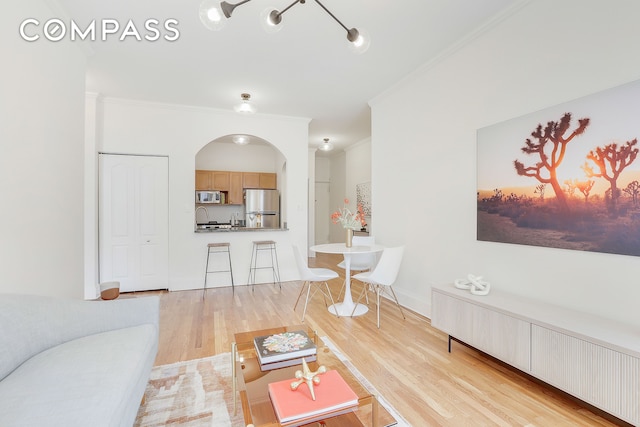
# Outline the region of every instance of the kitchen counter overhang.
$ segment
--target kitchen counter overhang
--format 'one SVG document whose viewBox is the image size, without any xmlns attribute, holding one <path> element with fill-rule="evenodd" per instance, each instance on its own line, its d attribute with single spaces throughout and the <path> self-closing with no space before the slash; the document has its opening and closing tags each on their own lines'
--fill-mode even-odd
<svg viewBox="0 0 640 427">
<path fill-rule="evenodd" d="M 266 231 L 288 231 L 288 228 L 268 228 L 262 227 L 258 228 L 246 227 L 230 227 L 228 228 L 217 228 L 197 229 L 193 231 L 196 233 L 217 233 L 222 232 L 220 233 L 233 232 L 243 232 Z"/>
</svg>

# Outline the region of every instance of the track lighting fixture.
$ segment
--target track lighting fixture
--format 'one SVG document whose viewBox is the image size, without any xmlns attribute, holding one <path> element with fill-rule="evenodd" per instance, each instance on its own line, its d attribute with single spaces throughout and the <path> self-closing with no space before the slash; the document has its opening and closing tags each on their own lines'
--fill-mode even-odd
<svg viewBox="0 0 640 427">
<path fill-rule="evenodd" d="M 252 0 L 243 0 L 237 3 L 233 4 L 223 1 L 218 4 L 215 0 L 202 0 L 199 13 L 201 21 L 206 28 L 213 30 L 219 30 L 224 26 L 225 20 L 231 17 L 235 8 L 244 4 Z M 346 31 L 351 50 L 357 53 L 364 53 L 369 47 L 370 43 L 370 39 L 365 30 L 347 27 L 331 12 L 318 0 L 313 0 Z M 278 31 L 281 27 L 283 14 L 295 5 L 299 3 L 304 4 L 307 0 L 296 0 L 281 11 L 274 9 L 268 9 L 263 12 L 261 16 L 264 28 L 269 32 Z"/>
</svg>

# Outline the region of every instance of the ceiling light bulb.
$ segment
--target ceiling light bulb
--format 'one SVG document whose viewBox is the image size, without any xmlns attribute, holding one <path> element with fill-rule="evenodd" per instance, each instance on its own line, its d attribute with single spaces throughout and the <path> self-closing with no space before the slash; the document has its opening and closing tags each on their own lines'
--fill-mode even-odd
<svg viewBox="0 0 640 427">
<path fill-rule="evenodd" d="M 362 29 L 359 30 L 355 28 L 351 28 L 347 33 L 347 38 L 350 42 L 349 46 L 351 50 L 355 53 L 360 54 L 365 53 L 368 49 L 370 45 L 371 41 L 370 37 L 367 31 Z"/>
<path fill-rule="evenodd" d="M 282 28 L 282 19 L 281 15 L 279 11 L 273 8 L 268 8 L 263 10 L 261 14 L 260 21 L 264 30 L 269 33 L 274 33 L 280 31 Z"/>
<path fill-rule="evenodd" d="M 226 20 L 223 16 L 222 11 L 219 4 L 214 0 L 203 0 L 200 4 L 199 11 L 199 16 L 202 23 L 207 29 L 215 31 L 222 29 L 226 25 Z"/>
<path fill-rule="evenodd" d="M 233 142 L 236 144 L 241 145 L 245 145 L 249 143 L 250 141 L 249 137 L 246 135 L 234 135 L 232 138 Z"/>
<path fill-rule="evenodd" d="M 326 151 L 331 151 L 333 148 L 333 143 L 332 145 L 329 141 L 329 138 L 324 138 L 324 142 L 320 147 L 321 150 Z"/>
<path fill-rule="evenodd" d="M 242 102 L 234 107 L 234 111 L 241 113 L 254 113 L 257 111 L 255 107 L 250 103 L 250 94 L 246 93 L 242 93 L 241 96 Z"/>
</svg>

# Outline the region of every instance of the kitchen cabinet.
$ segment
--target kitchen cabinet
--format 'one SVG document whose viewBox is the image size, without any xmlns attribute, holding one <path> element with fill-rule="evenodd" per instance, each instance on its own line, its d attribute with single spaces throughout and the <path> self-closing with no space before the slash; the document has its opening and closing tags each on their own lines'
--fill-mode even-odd
<svg viewBox="0 0 640 427">
<path fill-rule="evenodd" d="M 229 191 L 230 172 L 226 171 L 212 171 L 211 173 L 213 186 L 213 190 L 225 191 Z"/>
<path fill-rule="evenodd" d="M 274 173 L 260 173 L 259 181 L 260 187 L 258 188 L 267 189 L 276 189 L 276 174 Z"/>
<path fill-rule="evenodd" d="M 230 179 L 230 172 L 226 171 L 195 170 L 195 190 L 210 190 L 229 191 Z"/>
<path fill-rule="evenodd" d="M 229 177 L 228 204 L 243 204 L 243 189 L 242 172 L 229 172 Z"/>
<path fill-rule="evenodd" d="M 195 191 L 202 190 L 212 190 L 211 171 L 205 170 L 196 170 L 195 175 Z"/>
<path fill-rule="evenodd" d="M 275 189 L 278 187 L 276 185 L 277 181 L 277 176 L 275 173 L 253 172 L 243 172 L 243 188 Z"/>
</svg>

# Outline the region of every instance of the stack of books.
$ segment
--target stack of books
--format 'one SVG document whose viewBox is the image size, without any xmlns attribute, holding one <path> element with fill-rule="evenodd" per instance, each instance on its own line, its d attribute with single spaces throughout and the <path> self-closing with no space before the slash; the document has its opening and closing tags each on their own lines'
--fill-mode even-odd
<svg viewBox="0 0 640 427">
<path fill-rule="evenodd" d="M 300 331 L 285 332 L 277 334 L 261 336 L 254 338 L 254 344 L 261 370 L 264 371 L 303 363 L 301 362 L 303 357 L 307 363 L 316 360 L 317 349 L 315 343 L 309 337 L 305 331 L 299 330 Z"/>
<path fill-rule="evenodd" d="M 314 386 L 315 400 L 313 400 L 307 386 L 303 382 L 296 391 L 291 390 L 291 380 L 289 379 L 268 384 L 269 395 L 279 423 L 288 427 L 294 427 L 337 416 L 357 410 L 358 404 L 358 397 L 336 370 L 330 370 L 320 376 L 320 383 Z"/>
</svg>

